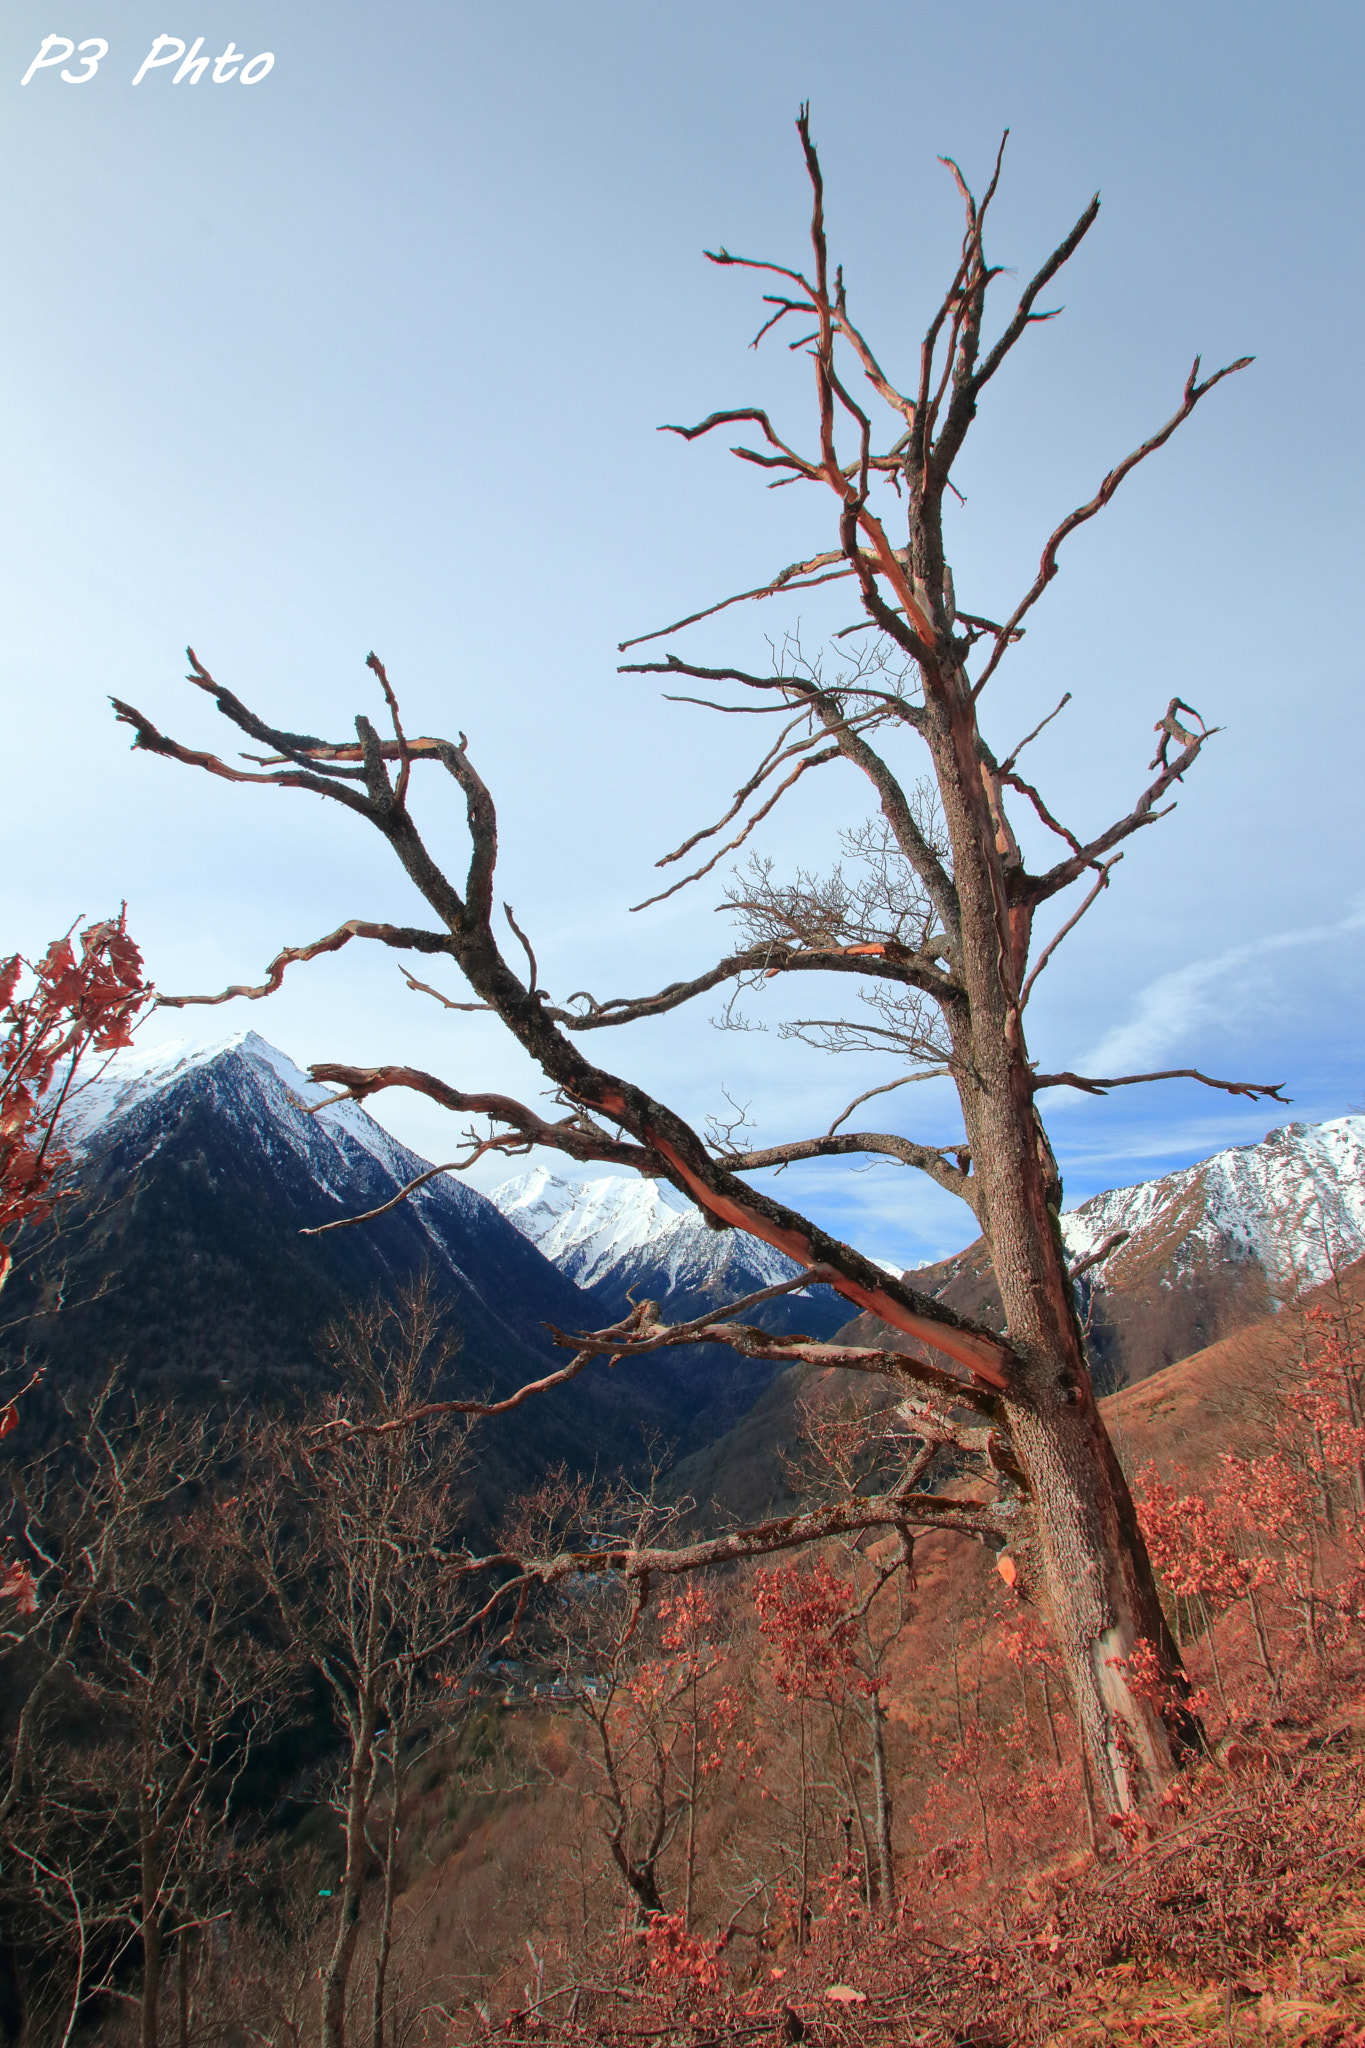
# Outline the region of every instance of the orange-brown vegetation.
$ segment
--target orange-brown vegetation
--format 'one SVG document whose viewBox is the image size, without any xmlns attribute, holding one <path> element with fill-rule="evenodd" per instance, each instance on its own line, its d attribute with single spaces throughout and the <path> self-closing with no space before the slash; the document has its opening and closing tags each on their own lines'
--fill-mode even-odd
<svg viewBox="0 0 1365 2048">
<path fill-rule="evenodd" d="M 1208 1752 L 1149 1820 L 1087 1812 L 1072 1720 L 1044 1631 L 980 1547 L 931 1533 L 902 1556 L 890 1539 L 831 1545 L 816 1559 L 720 1580 L 638 1612 L 608 1588 L 584 1589 L 508 1653 L 561 1678 L 474 1706 L 431 1760 L 404 1813 L 405 1873 L 395 1916 L 391 2036 L 415 2043 L 945 2043 L 1256 2042 L 1334 2048 L 1365 2042 L 1365 1664 L 1360 1626 L 1365 1524 L 1358 1395 L 1365 1268 L 1109 1402 L 1203 1718 Z M 810 1431 L 827 1461 L 838 1450 L 839 1398 L 813 1403 Z M 649 1849 L 658 1907 L 645 1910 L 611 1839 L 637 1860 Z M 884 1747 L 890 1882 L 879 1857 L 876 1741 Z M 257 1994 L 280 1979 L 282 1951 L 258 1957 Z"/>
<path fill-rule="evenodd" d="M 609 1572 L 571 1578 L 474 1662 L 452 1641 L 433 1662 L 405 1735 L 385 1694 L 358 1820 L 347 1834 L 328 1813 L 333 1758 L 306 1768 L 292 1795 L 305 1820 L 287 1831 L 238 1823 L 187 1865 L 168 1925 L 161 2038 L 191 2047 L 313 2043 L 347 1896 L 359 1903 L 338 2040 L 373 2048 L 453 2048 L 462 2043 L 925 2043 L 1270 2042 L 1288 2048 L 1365 2044 L 1365 1428 L 1365 1265 L 1278 1314 L 1108 1402 L 1203 1723 L 1207 1752 L 1148 1817 L 1097 1812 L 1088 1801 L 1065 1684 L 1039 1618 L 1000 1573 L 993 1550 L 946 1533 L 850 1535 L 809 1556 L 673 1584 L 645 1602 Z M 805 1386 L 802 1484 L 867 1484 L 891 1407 L 856 1406 L 833 1375 Z M 71 1839 L 39 1839 L 68 1734 L 52 1729 L 47 1783 L 14 1805 L 14 1842 L 45 1866 L 53 1918 L 85 1897 Z M 91 2040 L 122 2042 L 135 2007 L 136 1951 L 101 2003 L 61 1997 Z M 517 1512 L 583 1518 L 589 1496 L 565 1485 Z M 1161 1668 L 1138 1651 L 1126 1675 L 1163 1709 Z M 415 1578 L 410 1564 L 393 1586 L 395 1645 Z M 385 1438 L 345 1439 L 352 1462 Z M 630 1511 L 616 1495 L 602 1526 Z"/>
</svg>

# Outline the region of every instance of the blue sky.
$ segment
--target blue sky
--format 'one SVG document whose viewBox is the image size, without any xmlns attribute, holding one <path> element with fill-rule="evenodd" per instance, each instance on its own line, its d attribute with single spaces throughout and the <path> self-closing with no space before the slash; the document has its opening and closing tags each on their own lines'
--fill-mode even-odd
<svg viewBox="0 0 1365 2048">
<path fill-rule="evenodd" d="M 1031 756 L 1056 808 L 1086 828 L 1128 808 L 1151 754 L 1151 723 L 1174 693 L 1222 727 L 1168 821 L 1135 841 L 1105 901 L 1051 968 L 1030 1008 L 1031 1047 L 1047 1065 L 1181 1065 L 1286 1082 L 1294 1110 L 1266 1112 L 1180 1085 L 1045 1103 L 1073 1200 L 1363 1098 L 1359 634 L 1362 19 L 1356 6 L 1026 4 L 609 4 L 211 0 L 8 0 L 0 24 L 0 245 L 3 249 L 0 512 L 6 945 L 26 948 L 124 896 L 158 984 L 174 992 L 254 978 L 273 952 L 354 916 L 407 918 L 411 896 L 379 845 L 310 800 L 231 790 L 129 752 L 105 699 L 120 694 L 196 745 L 226 743 L 181 681 L 185 642 L 246 699 L 291 727 L 341 733 L 374 698 L 363 657 L 376 647 L 401 691 L 410 730 L 462 731 L 501 804 L 504 894 L 532 933 L 551 990 L 639 991 L 703 966 L 727 936 L 704 892 L 632 918 L 660 853 L 723 808 L 749 766 L 735 731 L 615 673 L 615 645 L 830 542 L 825 506 L 656 426 L 759 400 L 804 432 L 811 410 L 801 361 L 746 348 L 757 323 L 754 282 L 701 260 L 709 245 L 800 261 L 809 209 L 791 120 L 808 96 L 853 305 L 884 354 L 904 366 L 952 264 L 959 227 L 941 152 L 983 184 L 1002 128 L 1012 129 L 991 252 L 1027 274 L 1099 188 L 1103 213 L 1064 282 L 1065 318 L 1033 333 L 981 410 L 952 535 L 959 604 L 999 616 L 1028 584 L 1046 532 L 1172 409 L 1192 359 L 1257 355 L 1069 548 L 1059 580 L 991 692 L 984 724 L 1003 750 L 1070 688 L 1075 700 Z M 158 1017 L 157 1036 L 254 1026 L 300 1061 L 405 1059 L 471 1087 L 536 1088 L 485 1020 L 452 1018 L 404 991 L 393 955 L 356 949 L 295 977 L 272 1003 Z M 610 1058 L 699 1118 L 730 1089 L 769 1140 L 818 1129 L 881 1070 L 709 1029 L 698 1013 L 613 1039 Z M 783 1191 L 878 1254 L 914 1262 L 960 1244 L 971 1219 L 899 1168 L 792 1170 Z M 836 826 L 868 808 L 849 780 L 795 801 L 762 842 L 781 866 L 827 859 Z M 162 33 L 276 59 L 258 85 L 131 78 Z M 761 659 L 764 633 L 799 625 L 808 642 L 852 613 L 816 595 L 692 635 L 696 658 Z M 51 32 L 110 44 L 89 86 L 23 72 Z M 897 1129 L 952 1137 L 951 1102 L 925 1087 L 888 1098 Z M 455 1149 L 434 1114 L 393 1101 L 385 1116 L 429 1157 Z M 432 817 L 437 844 L 456 848 L 459 820 Z"/>
</svg>

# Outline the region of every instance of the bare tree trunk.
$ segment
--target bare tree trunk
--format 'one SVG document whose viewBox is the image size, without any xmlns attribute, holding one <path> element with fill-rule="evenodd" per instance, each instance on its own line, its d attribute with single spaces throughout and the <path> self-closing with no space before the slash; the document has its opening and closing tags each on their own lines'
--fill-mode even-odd
<svg viewBox="0 0 1365 2048">
<path fill-rule="evenodd" d="M 799 1746 L 799 1786 L 800 1878 L 798 1902 L 797 1947 L 799 1954 L 805 1950 L 810 1914 L 810 1842 L 808 1737 L 806 1708 L 802 1701 L 798 1712 Z"/>
<path fill-rule="evenodd" d="M 384 2048 L 386 1983 L 392 1943 L 392 1928 L 396 1891 L 400 1826 L 400 1784 L 397 1735 L 395 1730 L 392 1779 L 392 1801 L 384 1865 L 383 1892 L 374 1963 L 370 2031 L 371 2048 Z"/>
<path fill-rule="evenodd" d="M 1000 911 L 989 863 L 1007 826 L 992 817 L 976 744 L 963 715 L 971 694 L 959 672 L 936 695 L 942 719 L 931 739 L 953 850 L 962 924 L 963 978 L 971 999 L 953 1048 L 964 1074 L 959 1091 L 982 1199 L 982 1216 L 1018 1367 L 1000 1402 L 1008 1419 L 1010 1446 L 1032 1508 L 1034 1557 L 1019 1560 L 1024 1591 L 1044 1605 L 1063 1664 L 1097 1800 L 1105 1812 L 1123 1812 L 1160 1792 L 1200 1735 L 1184 1705 L 1172 1708 L 1169 1727 L 1158 1707 L 1129 1686 L 1125 1665 L 1140 1641 L 1152 1645 L 1176 1702 L 1190 1690 L 1164 1616 L 1134 1505 L 1095 1402 L 1059 1228 L 1060 1179 L 1034 1106 L 1034 1085 L 1014 988 L 1023 969 L 1004 949 L 1027 945 L 1027 922 Z M 1002 866 L 1011 876 L 1012 839 Z"/>
<path fill-rule="evenodd" d="M 896 1902 L 894 1859 L 892 1840 L 892 1801 L 889 1787 L 884 1736 L 884 1711 L 877 1696 L 874 1692 L 868 1702 L 869 1745 L 874 1795 L 875 1839 L 880 1914 L 888 1922 L 894 1917 Z"/>
<path fill-rule="evenodd" d="M 143 1975 L 140 2005 L 140 2023 L 139 2038 L 140 2048 L 158 2048 L 160 1991 L 163 1955 L 162 1934 L 158 1914 L 154 1908 L 144 1919 L 142 1927 Z"/>
<path fill-rule="evenodd" d="M 655 1865 L 652 1859 L 637 1862 L 631 1859 L 620 1839 L 614 1835 L 609 1838 L 609 1846 L 617 1868 L 636 1901 L 638 1917 L 642 1923 L 664 1911 L 662 1899 L 658 1888 Z"/>
<path fill-rule="evenodd" d="M 190 2034 L 190 1993 L 189 1970 L 191 1946 L 194 1938 L 192 1929 L 182 1928 L 178 1934 L 176 1959 L 177 1971 L 177 2000 L 178 2048 L 189 2048 Z"/>
<path fill-rule="evenodd" d="M 160 1880 L 155 1844 L 155 1832 L 148 1823 L 145 1811 L 145 1797 L 139 1792 L 139 1809 L 143 1816 L 143 1838 L 140 1851 L 140 1932 L 143 1963 L 139 2036 L 140 2048 L 158 2048 L 160 1992 L 163 1957 L 163 1933 L 161 1921 Z"/>
<path fill-rule="evenodd" d="M 1218 1655 L 1214 1627 L 1214 1619 L 1200 1594 L 1200 1606 L 1204 1619 L 1205 1633 L 1209 1648 L 1216 1688 L 1225 1719 L 1230 1721 L 1231 1717 Z"/>
<path fill-rule="evenodd" d="M 347 1991 L 358 1937 L 367 1854 L 365 1823 L 372 1780 L 375 1715 L 374 1702 L 368 1697 L 362 1700 L 348 1777 L 348 1798 L 344 1825 L 345 1855 L 338 1926 L 333 1946 L 322 1972 L 321 2048 L 345 2048 Z"/>
<path fill-rule="evenodd" d="M 1281 1679 L 1272 1657 L 1268 1635 L 1254 1586 L 1248 1586 L 1247 1599 L 1257 1641 L 1260 1660 L 1271 1685 L 1274 1696 L 1278 1699 L 1281 1689 Z"/>
<path fill-rule="evenodd" d="M 689 1771 L 686 1794 L 687 1804 L 686 1857 L 684 1901 L 684 1927 L 690 1933 L 693 1923 L 699 1771 L 699 1741 L 697 1719 L 697 1685 L 694 1677 L 690 1689 L 690 1748 Z"/>
<path fill-rule="evenodd" d="M 877 1879 L 873 1841 L 869 1835 L 866 1818 L 858 1787 L 858 1768 L 850 1752 L 844 1714 L 838 1701 L 832 1697 L 829 1701 L 832 1725 L 834 1730 L 848 1803 L 845 1826 L 849 1839 L 848 1859 L 851 1868 L 851 1830 L 856 1818 L 862 1856 L 864 1893 L 869 1913 L 873 1913 L 877 1894 Z"/>
<path fill-rule="evenodd" d="M 963 1766 L 970 1780 L 977 1807 L 981 1830 L 983 1852 L 988 1869 L 994 1868 L 988 1808 L 981 1789 L 979 1765 L 974 1758 L 968 1765 L 968 1737 L 963 1713 L 960 1666 L 960 1626 L 954 1633 L 952 1655 L 954 1692 L 955 1720 Z M 979 1739 L 979 1716 L 974 1718 L 975 1739 Z"/>
</svg>

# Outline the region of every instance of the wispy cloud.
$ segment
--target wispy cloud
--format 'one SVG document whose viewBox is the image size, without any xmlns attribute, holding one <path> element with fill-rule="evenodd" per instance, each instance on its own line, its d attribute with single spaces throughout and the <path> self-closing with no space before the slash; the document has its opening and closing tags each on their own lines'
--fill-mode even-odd
<svg viewBox="0 0 1365 2048">
<path fill-rule="evenodd" d="M 1097 1074 L 1119 1074 L 1154 1067 L 1189 1040 L 1195 1028 L 1213 1014 L 1237 1007 L 1237 995 L 1228 990 L 1229 981 L 1241 980 L 1243 992 L 1254 978 L 1254 966 L 1268 957 L 1294 949 L 1328 943 L 1348 933 L 1365 929 L 1365 901 L 1362 897 L 1339 922 L 1266 935 L 1159 977 L 1142 992 L 1129 1019 L 1107 1032 L 1085 1059 L 1085 1071 Z"/>
</svg>

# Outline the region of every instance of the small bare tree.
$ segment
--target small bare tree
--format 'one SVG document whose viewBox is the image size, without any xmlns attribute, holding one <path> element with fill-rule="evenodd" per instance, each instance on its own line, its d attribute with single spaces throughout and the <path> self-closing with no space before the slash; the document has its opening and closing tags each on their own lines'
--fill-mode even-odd
<svg viewBox="0 0 1365 2048">
<path fill-rule="evenodd" d="M 741 1322 L 744 1309 L 670 1329 L 652 1312 L 580 1343 L 566 1379 L 596 1355 L 630 1356 L 697 1340 L 892 1376 L 917 1398 L 928 1429 L 955 1440 L 981 1478 L 974 1496 L 930 1494 L 907 1472 L 876 1494 L 681 1550 L 629 1550 L 600 1561 L 639 1579 L 863 1526 L 955 1528 L 1001 1551 L 1005 1575 L 1044 1606 L 1067 1673 L 1096 1803 L 1118 1813 L 1153 1797 L 1200 1739 L 1130 1496 L 1093 1397 L 1058 1220 L 1062 1182 L 1036 1106 L 1044 1091 L 1064 1086 L 1096 1093 L 1178 1075 L 1040 1073 L 1029 1057 L 1023 1017 L 1038 976 L 1104 889 L 1124 844 L 1154 822 L 1212 734 L 1175 694 L 1157 720 L 1158 749 L 1130 811 L 1097 831 L 1063 824 L 1018 766 L 1027 738 L 1002 753 L 986 740 L 979 717 L 983 694 L 1057 571 L 1061 547 L 1247 358 L 1202 378 L 1197 358 L 1172 417 L 1115 467 L 1047 539 L 1034 580 L 1002 622 L 960 608 L 944 549 L 943 510 L 959 455 L 989 383 L 1032 326 L 1052 317 L 1041 297 L 1095 223 L 1094 200 L 1039 268 L 990 340 L 987 301 L 999 272 L 983 240 L 1001 164 L 979 202 L 952 164 L 966 219 L 961 248 L 908 382 L 896 384 L 851 316 L 842 274 L 828 259 L 821 171 L 804 109 L 797 126 L 814 200 L 808 268 L 714 255 L 773 280 L 763 332 L 796 318 L 815 378 L 816 435 L 803 451 L 758 408 L 727 409 L 680 431 L 688 440 L 734 424 L 755 428 L 760 445 L 734 451 L 779 481 L 813 484 L 832 509 L 831 542 L 760 585 L 680 619 L 672 633 L 729 605 L 844 579 L 857 590 L 870 639 L 860 654 L 808 661 L 790 643 L 768 673 L 697 665 L 674 654 L 630 666 L 692 685 L 721 710 L 769 712 L 779 730 L 724 817 L 667 858 L 736 827 L 690 880 L 742 843 L 785 791 L 814 769 L 841 763 L 863 779 L 878 810 L 871 824 L 852 823 L 841 871 L 780 882 L 762 862 L 729 896 L 745 942 L 711 967 L 639 998 L 553 1000 L 540 984 L 533 949 L 507 910 L 529 972 L 509 964 L 494 928 L 497 813 L 464 740 L 407 736 L 384 666 L 371 654 L 393 736 L 359 715 L 355 740 L 329 741 L 263 721 L 191 655 L 192 681 L 254 749 L 240 766 L 173 740 L 133 706 L 114 700 L 138 747 L 234 781 L 320 794 L 379 831 L 435 917 L 426 929 L 352 919 L 324 938 L 280 952 L 262 984 L 195 1001 L 268 996 L 291 965 L 361 940 L 454 962 L 478 1007 L 496 1014 L 558 1092 L 559 1118 L 404 1067 L 313 1066 L 351 1100 L 401 1086 L 486 1123 L 461 1162 L 540 1147 L 669 1179 L 715 1223 L 753 1233 L 916 1344 L 911 1351 L 776 1343 Z M 798 1028 L 823 1043 L 890 1045 L 911 1077 L 935 1069 L 953 1079 L 964 1133 L 946 1149 L 889 1131 L 839 1129 L 744 1151 L 718 1128 L 709 1140 L 653 1094 L 585 1057 L 584 1036 L 663 1014 L 716 987 L 753 987 L 790 974 L 857 981 L 870 999 L 871 1015 L 809 1019 Z M 1008 1325 L 1003 1337 L 920 1295 L 749 1180 L 756 1169 L 858 1153 L 898 1158 L 962 1200 L 990 1246 Z M 466 811 L 471 856 L 462 882 L 445 871 L 409 806 L 415 772 L 431 766 L 450 778 Z M 1019 799 L 1059 844 L 1052 866 L 1028 870 L 1010 817 Z M 523 1558 L 508 1586 L 550 1582 L 579 1565 L 557 1558 Z M 1042 945 L 1034 943 L 1038 913 L 1073 888 L 1085 891 Z M 1129 1684 L 1130 1658 L 1148 1643 L 1166 1689 Z M 858 380 L 892 416 L 884 448 L 853 389 Z M 1181 1075 L 1242 1097 L 1277 1097 L 1276 1087 Z M 898 760 L 906 744 L 926 758 L 932 780 L 917 785 Z"/>
<path fill-rule="evenodd" d="M 886 1531 L 858 1531 L 841 1539 L 836 1548 L 840 1572 L 850 1585 L 845 1651 L 830 1674 L 839 1681 L 828 1690 L 848 1792 L 861 1835 L 869 1908 L 889 1922 L 896 1905 L 895 1859 L 892 1835 L 893 1797 L 887 1752 L 885 1691 L 888 1661 L 909 1623 L 916 1588 L 913 1532 L 903 1523 L 888 1542 Z M 835 1499 L 852 1499 L 876 1481 L 878 1470 L 913 1470 L 922 1484 L 940 1449 L 940 1440 L 912 1410 L 904 1417 L 872 1396 L 828 1406 L 809 1401 L 803 1405 L 801 1435 L 796 1454 L 786 1460 L 791 1485 Z M 865 1814 L 858 1782 L 859 1767 L 867 1772 L 872 1796 L 871 1816 Z M 853 1762 L 850 1723 L 863 1722 L 863 1756 Z"/>
<path fill-rule="evenodd" d="M 12 1668 L 27 1676 L 27 1693 L 17 1719 L 0 1825 L 10 1867 L 28 1872 L 31 1902 L 52 1926 L 48 1949 L 66 1950 L 68 2034 L 87 2000 L 114 1997 L 134 2008 L 141 2048 L 155 2048 L 162 2037 L 166 1962 L 178 1958 L 180 2012 L 187 2021 L 190 1952 L 199 1929 L 225 1907 L 222 1851 L 241 1774 L 284 1704 L 283 1672 L 258 1641 L 251 1592 L 224 1531 L 232 1509 L 208 1506 L 223 1448 L 203 1424 L 131 1414 L 115 1427 L 97 1410 L 77 1447 L 20 1480 L 24 1546 L 36 1579 L 37 1603 L 28 1624 L 10 1623 Z"/>
<path fill-rule="evenodd" d="M 371 1871 L 379 1876 L 366 2048 L 384 2048 L 388 1973 L 398 1878 L 404 1780 L 411 1747 L 445 1696 L 446 1665 L 465 1639 L 468 1618 L 452 1556 L 463 1503 L 453 1489 L 461 1462 L 461 1443 L 439 1403 L 432 1412 L 429 1396 L 455 1347 L 430 1288 L 421 1281 L 391 1303 L 354 1308 L 328 1331 L 327 1349 L 342 1381 L 325 1426 L 305 1428 L 276 1449 L 273 1472 L 248 1504 L 243 1521 L 243 1556 L 262 1573 L 289 1641 L 323 1681 L 343 1738 L 335 1799 L 344 1850 L 331 1944 L 321 1967 L 319 2035 L 323 2048 L 345 2048 L 364 1892 Z M 400 1430 L 393 1425 L 425 1405 L 429 1413 Z"/>
<path fill-rule="evenodd" d="M 568 1691 L 583 1729 L 591 1793 L 610 1855 L 641 1924 L 665 1910 L 664 1861 L 677 1863 L 676 1906 L 689 1933 L 695 1921 L 700 1838 L 710 1779 L 723 1760 L 728 1722 L 728 1625 L 702 1587 L 694 1584 L 677 1597 L 661 1601 L 649 1632 L 639 1631 L 640 1610 L 623 1585 L 595 1578 L 574 1589 L 565 1614 L 554 1623 Z"/>
</svg>

